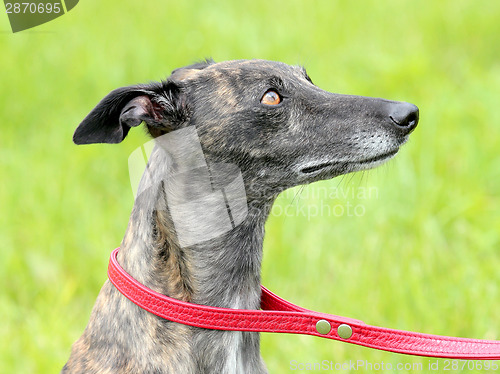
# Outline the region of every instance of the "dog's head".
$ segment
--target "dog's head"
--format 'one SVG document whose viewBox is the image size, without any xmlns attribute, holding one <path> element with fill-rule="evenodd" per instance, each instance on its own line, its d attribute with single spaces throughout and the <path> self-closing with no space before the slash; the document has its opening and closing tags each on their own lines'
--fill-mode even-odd
<svg viewBox="0 0 500 374">
<path fill-rule="evenodd" d="M 130 129 L 144 123 L 151 136 L 155 137 L 189 126 L 195 126 L 205 155 L 209 161 L 233 163 L 239 166 L 248 186 L 256 185 L 273 195 L 289 187 L 377 166 L 394 156 L 418 123 L 418 108 L 412 104 L 381 99 L 330 93 L 315 86 L 303 68 L 278 62 L 258 60 L 240 60 L 217 63 L 208 61 L 175 70 L 166 81 L 120 88 L 111 92 L 89 113 L 76 130 L 73 141 L 77 144 L 102 143 L 119 143 L 124 139 Z"/>
</svg>

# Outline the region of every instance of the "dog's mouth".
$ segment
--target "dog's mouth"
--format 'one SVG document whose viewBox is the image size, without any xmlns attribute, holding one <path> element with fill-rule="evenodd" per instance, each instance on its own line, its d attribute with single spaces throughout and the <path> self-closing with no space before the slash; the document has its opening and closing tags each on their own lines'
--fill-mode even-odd
<svg viewBox="0 0 500 374">
<path fill-rule="evenodd" d="M 300 169 L 300 172 L 304 174 L 311 174 L 329 167 L 333 165 L 333 163 L 323 163 L 319 164 L 307 167 Z"/>
<path fill-rule="evenodd" d="M 308 175 L 313 174 L 329 169 L 335 170 L 340 169 L 348 171 L 354 171 L 372 167 L 376 166 L 381 163 L 386 161 L 395 156 L 399 149 L 397 149 L 372 157 L 360 160 L 333 161 L 329 162 L 324 162 L 307 166 L 300 169 L 300 173 Z"/>
</svg>

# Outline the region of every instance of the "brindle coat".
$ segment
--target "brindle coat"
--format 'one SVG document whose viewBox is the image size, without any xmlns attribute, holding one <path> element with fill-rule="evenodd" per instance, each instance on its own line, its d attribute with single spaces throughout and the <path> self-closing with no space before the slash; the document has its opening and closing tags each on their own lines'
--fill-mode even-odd
<svg viewBox="0 0 500 374">
<path fill-rule="evenodd" d="M 321 90 L 313 84 L 303 68 L 276 62 L 258 60 L 219 62 L 208 61 L 175 70 L 166 81 L 122 88 L 113 91 L 96 106 L 75 131 L 74 140 L 77 144 L 121 142 L 131 128 L 143 123 L 153 138 L 193 124 L 196 128 L 208 165 L 221 162 L 236 164 L 242 172 L 248 206 L 248 215 L 239 226 L 219 237 L 188 247 L 180 247 L 165 200 L 162 179 L 167 173 L 164 153 L 154 149 L 148 165 L 149 174 L 140 182 L 159 186 L 137 197 L 118 258 L 121 265 L 140 282 L 159 292 L 184 301 L 227 308 L 258 309 L 260 304 L 260 273 L 265 222 L 275 197 L 286 188 L 377 166 L 395 155 L 418 123 L 418 108 L 411 104 L 372 98 L 334 94 Z M 259 351 L 259 333 L 205 330 L 163 320 L 139 308 L 123 296 L 107 281 L 99 294 L 88 325 L 80 339 L 73 345 L 71 355 L 62 373 L 228 373 L 267 373 Z M 281 101 L 278 105 L 265 105 L 260 101 L 268 90 L 277 91 Z"/>
</svg>

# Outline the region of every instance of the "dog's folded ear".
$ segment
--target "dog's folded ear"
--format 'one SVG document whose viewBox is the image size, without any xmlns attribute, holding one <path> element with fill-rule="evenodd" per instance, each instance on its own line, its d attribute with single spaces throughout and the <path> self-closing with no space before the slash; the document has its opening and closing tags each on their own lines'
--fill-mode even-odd
<svg viewBox="0 0 500 374">
<path fill-rule="evenodd" d="M 148 84 L 119 88 L 109 93 L 85 118 L 77 128 L 73 137 L 74 143 L 79 144 L 106 143 L 120 143 L 127 135 L 131 127 L 139 126 L 142 122 L 146 123 L 147 129 L 152 137 L 157 137 L 182 126 L 188 117 L 187 99 L 182 87 L 186 87 L 186 82 L 196 77 L 200 71 L 214 63 L 211 58 L 186 67 L 174 70 L 171 76 L 167 81 L 155 82 Z"/>
<path fill-rule="evenodd" d="M 131 128 L 138 126 L 144 121 L 153 137 L 167 132 L 171 117 L 178 121 L 182 116 L 177 113 L 180 109 L 178 101 L 179 99 L 177 89 L 170 84 L 162 83 L 153 83 L 149 85 L 142 85 L 119 88 L 108 94 L 85 118 L 80 124 L 73 135 L 73 141 L 77 144 L 108 143 L 120 143 L 126 136 Z"/>
</svg>

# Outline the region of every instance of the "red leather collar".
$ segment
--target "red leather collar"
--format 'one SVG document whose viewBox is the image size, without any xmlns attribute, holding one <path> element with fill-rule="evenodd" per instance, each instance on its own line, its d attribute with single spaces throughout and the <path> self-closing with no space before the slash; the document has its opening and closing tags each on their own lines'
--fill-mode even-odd
<svg viewBox="0 0 500 374">
<path fill-rule="evenodd" d="M 354 319 L 311 311 L 295 305 L 275 295 L 262 286 L 261 310 L 246 310 L 219 308 L 180 301 L 155 292 L 135 280 L 119 265 L 116 258 L 119 248 L 112 252 L 108 269 L 108 278 L 121 293 L 138 306 L 162 318 L 175 322 L 201 328 L 223 330 L 304 334 L 342 341 L 367 347 L 398 353 L 421 356 L 460 359 L 500 359 L 500 341 L 493 341 L 441 336 L 418 333 L 371 326 Z"/>
</svg>

